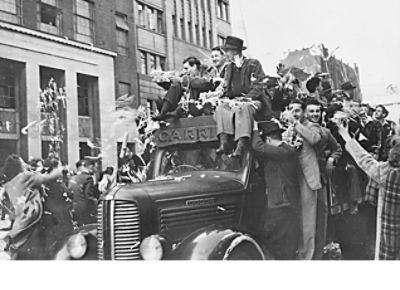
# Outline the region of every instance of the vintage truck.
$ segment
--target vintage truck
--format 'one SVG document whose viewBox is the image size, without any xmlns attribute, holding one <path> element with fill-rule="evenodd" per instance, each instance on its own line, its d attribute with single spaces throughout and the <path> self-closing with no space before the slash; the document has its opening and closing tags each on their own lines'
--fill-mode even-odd
<svg viewBox="0 0 400 290">
<path fill-rule="evenodd" d="M 225 154 L 217 155 L 214 150 L 219 146 L 215 122 L 211 115 L 192 118 L 185 118 L 162 128 L 155 134 L 155 141 L 157 146 L 152 175 L 145 183 L 118 185 L 102 196 L 98 205 L 98 225 L 90 225 L 78 230 L 61 244 L 55 259 L 146 260 L 170 259 L 175 260 L 256 260 L 271 259 L 270 255 L 258 236 L 260 222 L 263 208 L 266 204 L 262 180 L 256 169 L 257 164 L 250 149 L 240 158 L 235 158 Z"/>
</svg>

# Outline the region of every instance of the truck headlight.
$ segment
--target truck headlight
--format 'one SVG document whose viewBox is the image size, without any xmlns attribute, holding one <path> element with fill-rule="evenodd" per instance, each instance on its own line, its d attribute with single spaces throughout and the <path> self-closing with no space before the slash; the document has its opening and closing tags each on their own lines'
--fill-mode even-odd
<svg viewBox="0 0 400 290">
<path fill-rule="evenodd" d="M 141 243 L 140 247 L 140 251 L 141 255 L 144 260 L 160 260 L 163 258 L 164 252 L 165 239 L 162 237 L 158 235 L 153 235 L 146 237 Z"/>
<path fill-rule="evenodd" d="M 82 258 L 85 254 L 87 250 L 87 243 L 86 239 L 84 235 L 80 233 L 79 233 L 72 236 L 68 239 L 67 245 L 67 249 L 70 256 L 74 259 L 78 259 Z"/>
</svg>

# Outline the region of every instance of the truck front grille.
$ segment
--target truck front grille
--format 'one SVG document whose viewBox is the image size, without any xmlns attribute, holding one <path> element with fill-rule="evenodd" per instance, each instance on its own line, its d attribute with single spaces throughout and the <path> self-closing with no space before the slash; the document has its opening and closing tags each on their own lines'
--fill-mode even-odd
<svg viewBox="0 0 400 290">
<path fill-rule="evenodd" d="M 99 202 L 98 206 L 97 217 L 97 251 L 98 259 L 100 260 L 104 260 L 104 254 L 103 256 L 104 251 L 103 248 L 104 244 L 103 239 L 103 202 Z"/>
<path fill-rule="evenodd" d="M 139 211 L 137 206 L 135 203 L 123 201 L 115 201 L 114 212 L 114 260 L 135 260 L 140 259 L 140 253 L 139 249 L 140 241 L 140 234 Z"/>
<path fill-rule="evenodd" d="M 114 260 L 135 260 L 140 259 L 140 253 L 139 249 L 141 237 L 140 236 L 140 224 L 139 211 L 137 206 L 135 203 L 127 201 L 102 201 L 98 207 L 98 259 L 106 259 L 109 257 Z M 104 215 L 104 211 L 108 211 L 108 214 Z M 104 231 L 107 227 L 111 231 Z M 105 240 L 109 240 L 108 244 Z M 109 237 L 104 236 L 109 234 Z"/>
<path fill-rule="evenodd" d="M 200 228 L 200 227 L 212 224 L 233 224 L 237 213 L 237 204 L 234 202 L 228 202 L 216 205 L 190 206 L 186 206 L 160 209 L 160 229 L 162 233 L 167 231 L 171 233 L 180 233 L 175 237 L 178 239 L 180 235 L 183 235 L 191 230 Z"/>
</svg>

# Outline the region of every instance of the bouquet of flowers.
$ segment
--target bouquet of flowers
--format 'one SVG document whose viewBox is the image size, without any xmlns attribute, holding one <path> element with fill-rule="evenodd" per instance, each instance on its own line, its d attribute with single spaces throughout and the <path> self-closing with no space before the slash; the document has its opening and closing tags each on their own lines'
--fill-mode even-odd
<svg viewBox="0 0 400 290">
<path fill-rule="evenodd" d="M 296 133 L 293 126 L 293 117 L 290 111 L 287 110 L 282 113 L 281 118 L 281 122 L 285 130 L 282 134 L 282 140 L 297 151 L 301 149 L 303 144 L 303 138 Z"/>
</svg>

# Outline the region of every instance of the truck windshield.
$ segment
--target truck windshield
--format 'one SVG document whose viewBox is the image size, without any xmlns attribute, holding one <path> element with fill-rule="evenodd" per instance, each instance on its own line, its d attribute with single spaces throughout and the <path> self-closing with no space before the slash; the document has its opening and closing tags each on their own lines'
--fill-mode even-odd
<svg viewBox="0 0 400 290">
<path fill-rule="evenodd" d="M 161 159 L 159 165 L 160 167 L 158 171 L 159 176 L 165 176 L 194 171 L 225 171 L 238 173 L 243 171 L 247 159 L 245 154 L 240 158 L 229 157 L 228 155 L 224 154 L 220 155 L 216 154 L 216 147 L 211 144 L 205 144 L 203 143 L 201 148 L 197 147 L 186 147 L 176 146 L 164 149 L 161 154 Z"/>
</svg>

